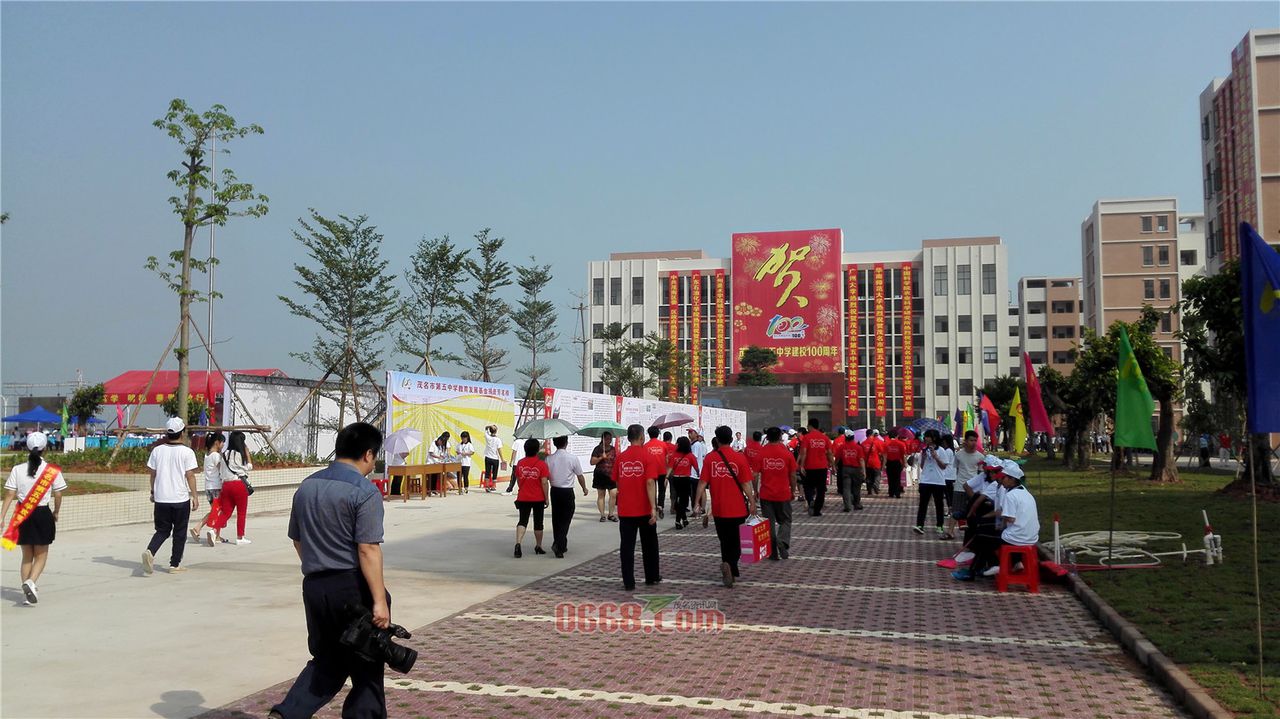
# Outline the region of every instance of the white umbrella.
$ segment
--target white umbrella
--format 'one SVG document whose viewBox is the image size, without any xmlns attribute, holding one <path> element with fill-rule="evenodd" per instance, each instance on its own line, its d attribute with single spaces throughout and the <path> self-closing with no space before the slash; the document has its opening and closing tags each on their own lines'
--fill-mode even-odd
<svg viewBox="0 0 1280 719">
<path fill-rule="evenodd" d="M 406 455 L 422 444 L 422 430 L 411 428 L 403 428 L 387 435 L 384 441 L 384 449 L 387 457 L 395 457 L 402 454 Z"/>
</svg>

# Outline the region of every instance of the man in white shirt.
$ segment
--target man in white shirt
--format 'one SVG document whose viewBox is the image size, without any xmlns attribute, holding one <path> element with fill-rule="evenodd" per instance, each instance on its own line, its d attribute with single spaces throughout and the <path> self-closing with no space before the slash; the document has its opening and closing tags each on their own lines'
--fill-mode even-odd
<svg viewBox="0 0 1280 719">
<path fill-rule="evenodd" d="M 550 475 L 550 498 L 553 538 L 552 547 L 554 555 L 558 558 L 562 558 L 567 550 L 567 535 L 576 507 L 576 500 L 574 492 L 574 477 L 585 496 L 589 493 L 579 458 L 567 450 L 568 444 L 568 436 L 561 436 L 553 439 L 554 452 L 545 459 Z"/>
<path fill-rule="evenodd" d="M 736 432 L 734 440 L 731 444 L 731 448 L 740 452 L 746 449 L 746 443 L 741 432 Z"/>
<path fill-rule="evenodd" d="M 170 573 L 184 572 L 186 568 L 181 566 L 187 534 L 190 515 L 199 506 L 196 485 L 197 458 L 193 450 L 183 442 L 185 424 L 182 419 L 174 417 L 167 420 L 165 441 L 155 444 L 147 461 L 150 475 L 155 532 L 147 548 L 142 555 L 143 569 L 146 574 L 153 573 L 155 556 L 167 538 L 172 537 L 172 548 L 169 569 Z"/>
<path fill-rule="evenodd" d="M 496 491 L 496 482 L 498 477 L 501 460 L 500 452 L 503 446 L 502 440 L 497 436 L 497 425 L 490 425 L 485 428 L 484 461 L 484 472 L 482 478 L 482 485 L 486 492 Z"/>
<path fill-rule="evenodd" d="M 969 492 L 965 490 L 968 482 L 983 471 L 984 454 L 977 449 L 978 435 L 976 431 L 970 430 L 965 432 L 961 449 L 955 452 L 955 478 L 953 494 L 949 499 L 953 512 L 947 519 L 945 539 L 953 539 L 956 523 L 956 512 L 963 514 L 967 509 Z"/>
</svg>

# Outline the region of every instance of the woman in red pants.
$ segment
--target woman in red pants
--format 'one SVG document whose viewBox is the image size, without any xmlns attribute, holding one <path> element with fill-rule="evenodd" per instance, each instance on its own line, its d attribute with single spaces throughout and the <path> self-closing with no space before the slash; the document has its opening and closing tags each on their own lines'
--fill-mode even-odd
<svg viewBox="0 0 1280 719">
<path fill-rule="evenodd" d="M 251 542 L 245 535 L 246 515 L 249 496 L 246 483 L 250 472 L 253 468 L 250 455 L 246 447 L 244 432 L 236 431 L 230 434 L 224 457 L 225 462 L 233 477 L 224 480 L 218 500 L 220 505 L 217 520 L 219 525 L 214 528 L 221 530 L 226 525 L 234 508 L 237 524 L 237 538 L 234 543 L 239 544 L 250 544 Z"/>
</svg>

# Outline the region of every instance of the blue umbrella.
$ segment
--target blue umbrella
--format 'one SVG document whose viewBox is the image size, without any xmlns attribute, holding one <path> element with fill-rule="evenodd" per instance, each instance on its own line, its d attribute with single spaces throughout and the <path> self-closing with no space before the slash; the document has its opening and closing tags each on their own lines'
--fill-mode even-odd
<svg viewBox="0 0 1280 719">
<path fill-rule="evenodd" d="M 41 406 L 38 406 L 26 412 L 21 413 L 4 417 L 0 421 L 6 422 L 29 423 L 61 423 L 61 415 L 47 410 Z"/>
<path fill-rule="evenodd" d="M 922 434 L 927 431 L 932 429 L 937 431 L 941 434 L 950 432 L 949 428 L 941 422 L 935 419 L 926 417 L 914 421 L 908 426 L 918 434 Z"/>
</svg>

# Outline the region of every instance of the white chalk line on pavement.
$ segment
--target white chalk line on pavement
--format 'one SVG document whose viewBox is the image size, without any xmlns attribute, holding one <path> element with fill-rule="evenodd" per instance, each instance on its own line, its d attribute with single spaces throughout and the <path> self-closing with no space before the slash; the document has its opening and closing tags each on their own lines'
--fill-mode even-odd
<svg viewBox="0 0 1280 719">
<path fill-rule="evenodd" d="M 888 709 L 843 707 L 824 705 L 811 705 L 793 702 L 770 702 L 746 699 L 733 699 L 581 689 L 440 681 L 433 682 L 389 677 L 384 681 L 387 689 L 441 693 L 580 701 L 743 712 L 792 716 L 817 716 L 853 719 L 1021 719 L 1017 717 L 943 713 L 916 710 L 902 711 Z"/>
<path fill-rule="evenodd" d="M 836 561 L 866 563 L 904 564 L 923 564 L 932 565 L 937 563 L 933 560 L 925 559 L 888 559 L 853 557 L 824 557 L 793 555 L 786 561 Z M 720 554 L 715 552 L 689 552 L 661 550 L 662 557 L 673 556 L 720 558 Z M 614 555 L 619 554 L 615 550 Z"/>
<path fill-rule="evenodd" d="M 810 635 L 871 639 L 934 641 L 989 645 L 1009 645 L 1046 647 L 1058 649 L 1067 648 L 1108 651 L 1118 651 L 1116 645 L 1075 640 L 1044 639 L 991 636 L 977 636 L 920 632 L 902 632 L 883 630 L 846 629 L 781 625 L 730 623 L 726 622 L 721 630 L 777 634 Z M 555 623 L 556 617 L 549 615 L 504 614 L 475 612 L 458 615 L 462 619 L 516 622 Z M 653 619 L 639 619 L 638 624 L 641 633 L 653 633 L 644 631 L 643 627 L 655 627 Z"/>
<path fill-rule="evenodd" d="M 1008 597 L 1022 600 L 1028 598 L 1032 601 L 1059 601 L 1067 599 L 1074 599 L 1073 595 L 1062 593 L 998 593 L 993 590 L 958 588 L 888 587 L 839 584 L 799 583 L 784 583 L 742 579 L 744 586 L 779 589 L 830 590 L 868 593 L 893 594 L 967 595 L 988 598 Z M 621 581 L 619 577 L 572 575 L 562 575 L 552 578 L 556 580 L 617 583 Z M 677 584 L 710 585 L 711 581 L 699 579 L 672 579 L 662 578 L 662 584 Z"/>
</svg>

